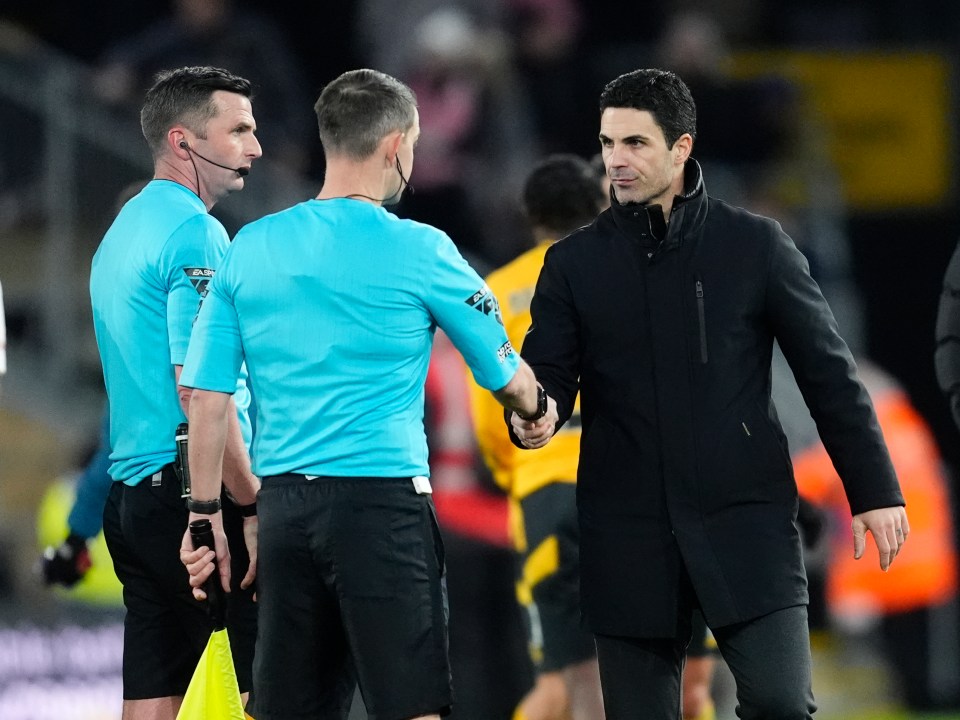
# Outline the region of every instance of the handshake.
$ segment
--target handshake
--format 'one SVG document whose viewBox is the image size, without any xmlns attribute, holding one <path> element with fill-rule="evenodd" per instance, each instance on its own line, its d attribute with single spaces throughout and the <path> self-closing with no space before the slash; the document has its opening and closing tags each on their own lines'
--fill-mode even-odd
<svg viewBox="0 0 960 720">
<path fill-rule="evenodd" d="M 92 565 L 90 554 L 86 540 L 78 535 L 71 533 L 59 547 L 48 546 L 43 553 L 40 562 L 40 569 L 43 580 L 46 585 L 59 584 L 67 588 L 71 587 L 83 578 Z"/>
</svg>

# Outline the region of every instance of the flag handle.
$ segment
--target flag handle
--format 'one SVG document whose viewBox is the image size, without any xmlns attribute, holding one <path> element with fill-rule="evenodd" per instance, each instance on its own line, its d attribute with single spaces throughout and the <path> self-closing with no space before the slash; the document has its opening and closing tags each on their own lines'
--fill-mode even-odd
<svg viewBox="0 0 960 720">
<path fill-rule="evenodd" d="M 207 596 L 209 614 L 213 623 L 215 630 L 222 630 L 225 626 L 225 594 L 221 582 L 216 558 L 213 559 L 214 570 L 206 581 L 203 588 Z M 216 550 L 211 521 L 207 518 L 189 522 L 189 527 L 192 543 L 195 549 L 203 546 Z"/>
</svg>

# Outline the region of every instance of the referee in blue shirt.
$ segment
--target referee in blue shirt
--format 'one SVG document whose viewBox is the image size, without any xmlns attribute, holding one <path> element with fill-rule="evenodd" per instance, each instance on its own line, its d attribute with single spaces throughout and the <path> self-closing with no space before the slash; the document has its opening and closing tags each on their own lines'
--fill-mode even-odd
<svg viewBox="0 0 960 720">
<path fill-rule="evenodd" d="M 346 717 L 354 688 L 359 684 L 369 715 L 382 720 L 441 717 L 451 706 L 444 554 L 432 501 L 424 426 L 424 385 L 435 329 L 441 327 L 465 358 L 479 384 L 491 390 L 504 406 L 533 420 L 556 418 L 555 408 L 507 340 L 496 299 L 444 233 L 430 226 L 398 218 L 382 207 L 398 200 L 412 171 L 419 126 L 415 97 L 407 85 L 374 70 L 355 70 L 340 76 L 324 89 L 315 107 L 327 163 L 323 188 L 314 199 L 249 224 L 238 233 L 211 285 L 199 316 L 180 382 L 194 389 L 190 412 L 193 495 L 198 504 L 219 497 L 225 414 L 238 368 L 246 361 L 257 403 L 258 425 L 251 456 L 263 486 L 259 494 L 259 630 L 254 668 L 254 713 L 258 720 Z M 185 547 L 181 554 L 197 590 L 212 569 L 201 554 Z"/>
<path fill-rule="evenodd" d="M 251 103 L 251 83 L 215 67 L 189 67 L 161 73 L 146 96 L 141 115 L 142 130 L 154 158 L 154 179 L 124 205 L 94 255 L 90 281 L 94 326 L 109 400 L 110 474 L 113 481 L 104 511 L 104 533 L 123 592 L 126 610 L 123 667 L 123 717 L 173 720 L 211 632 L 205 609 L 189 592 L 186 571 L 176 558 L 188 520 L 180 480 L 174 470 L 176 426 L 184 420 L 190 392 L 177 385 L 200 300 L 229 243 L 225 228 L 208 212 L 222 196 L 241 189 L 252 162 L 261 155 Z M 223 478 L 237 506 L 232 501 L 224 523 L 234 537 L 236 576 L 246 575 L 230 595 L 227 624 L 241 690 L 249 691 L 257 617 L 250 586 L 254 579 L 256 517 L 252 513 L 259 482 L 252 474 L 244 441 L 249 441 L 248 394 L 237 367 L 231 380 L 235 401 L 224 405 L 221 419 L 227 436 Z M 249 556 L 242 538 L 251 536 Z"/>
</svg>

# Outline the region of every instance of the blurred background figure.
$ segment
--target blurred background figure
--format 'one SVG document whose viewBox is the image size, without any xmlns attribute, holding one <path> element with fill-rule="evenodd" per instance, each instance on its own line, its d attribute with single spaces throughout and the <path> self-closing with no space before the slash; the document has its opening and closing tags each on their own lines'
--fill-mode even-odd
<svg viewBox="0 0 960 720">
<path fill-rule="evenodd" d="M 512 537 L 518 558 L 516 594 L 525 614 L 529 651 L 536 673 L 536 683 L 517 708 L 514 720 L 590 720 L 604 715 L 593 636 L 580 627 L 579 576 L 579 534 L 576 507 L 576 476 L 579 457 L 580 424 L 579 409 L 547 448 L 527 452 L 513 446 L 503 426 L 503 414 L 487 402 L 478 386 L 471 383 L 471 406 L 480 449 L 496 481 L 509 495 L 512 514 Z M 601 179 L 587 161 L 572 155 L 552 155 L 534 166 L 523 187 L 523 205 L 536 246 L 485 278 L 500 304 L 503 321 L 513 347 L 520 348 L 530 323 L 530 303 L 547 248 L 576 229 L 592 222 L 609 201 L 603 192 Z"/>
<path fill-rule="evenodd" d="M 754 194 L 769 191 L 778 170 L 798 140 L 800 115 L 798 111 L 796 89 L 781 76 L 771 75 L 747 79 L 735 77 L 732 54 L 724 29 L 714 16 L 704 11 L 686 11 L 671 15 L 655 47 L 654 66 L 672 70 L 684 78 L 696 100 L 698 133 L 695 156 L 709 179 L 712 193 L 734 204 L 756 203 Z M 749 108 L 749 112 L 732 112 L 732 108 Z"/>
<path fill-rule="evenodd" d="M 105 409 L 95 447 L 81 465 L 83 469 L 74 475 L 70 474 L 60 479 L 46 493 L 38 510 L 38 538 L 44 549 L 40 562 L 41 576 L 47 585 L 76 590 L 67 596 L 76 600 L 92 600 L 120 608 L 122 604 L 121 587 L 113 571 L 113 566 L 102 535 L 104 505 L 112 483 L 110 475 L 109 411 Z"/>
<path fill-rule="evenodd" d="M 3 301 L 2 286 L 0 286 L 0 390 L 2 390 L 2 376 L 6 374 L 7 365 L 6 358 L 6 325 Z"/>
<path fill-rule="evenodd" d="M 447 232 L 471 264 L 482 271 L 511 247 L 504 225 L 503 191 L 514 184 L 518 171 L 528 158 L 525 139 L 533 136 L 525 104 L 520 96 L 508 43 L 503 31 L 481 27 L 470 13 L 454 4 L 436 9 L 422 19 L 413 29 L 413 53 L 403 78 L 416 93 L 422 130 L 417 149 L 415 192 L 405 194 L 396 214 L 431 224 Z"/>
<path fill-rule="evenodd" d="M 514 53 L 517 78 L 523 94 L 528 100 L 538 156 L 554 153 L 574 153 L 585 156 L 595 150 L 595 114 L 589 105 L 576 101 L 581 97 L 593 95 L 589 83 L 588 64 L 583 62 L 582 45 L 584 30 L 584 10 L 581 3 L 574 0 L 502 0 L 505 7 L 505 25 Z"/>
<path fill-rule="evenodd" d="M 98 62 L 93 81 L 93 89 L 105 103 L 125 112 L 138 112 L 141 98 L 157 72 L 171 67 L 209 65 L 227 68 L 238 75 L 249 78 L 254 85 L 254 97 L 260 110 L 258 132 L 268 156 L 295 172 L 306 172 L 310 167 L 309 141 L 315 134 L 307 102 L 310 96 L 299 62 L 280 28 L 270 15 L 258 13 L 232 0 L 170 0 L 170 15 L 149 25 L 136 34 L 119 40 L 106 49 Z"/>
<path fill-rule="evenodd" d="M 274 15 L 241 0 L 168 0 L 169 12 L 132 32 L 111 40 L 93 64 L 91 82 L 92 95 L 120 121 L 137 123 L 140 99 L 158 71 L 174 67 L 207 65 L 229 69 L 252 82 L 254 100 L 263 110 L 258 115 L 258 135 L 266 157 L 246 179 L 242 200 L 238 195 L 223 199 L 212 212 L 232 234 L 243 224 L 309 196 L 310 178 L 322 173 L 322 156 L 316 133 L 315 121 L 310 110 L 316 94 L 304 76 L 303 63 L 288 40 L 289 29 L 278 23 Z"/>
<path fill-rule="evenodd" d="M 960 244 L 951 257 L 943 278 L 935 330 L 936 347 L 934 356 L 935 368 L 940 389 L 948 399 L 950 410 L 955 424 L 960 429 Z"/>
<path fill-rule="evenodd" d="M 856 562 L 849 551 L 852 540 L 851 519 L 840 480 L 822 444 L 783 356 L 779 352 L 774 367 L 774 399 L 789 442 L 796 478 L 802 497 L 824 511 L 825 523 L 824 594 L 826 616 L 817 619 L 822 628 L 831 627 L 853 642 L 875 632 L 901 705 L 915 711 L 960 710 L 960 635 L 958 607 L 957 553 L 951 514 L 949 479 L 930 429 L 893 377 L 862 357 L 856 359 L 861 378 L 870 395 L 910 513 L 911 538 L 888 573 L 881 572 L 877 566 Z"/>
</svg>

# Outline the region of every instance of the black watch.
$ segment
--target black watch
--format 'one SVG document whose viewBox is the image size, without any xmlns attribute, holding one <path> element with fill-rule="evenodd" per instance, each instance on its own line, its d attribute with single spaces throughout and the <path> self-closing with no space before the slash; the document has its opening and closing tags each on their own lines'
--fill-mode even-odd
<svg viewBox="0 0 960 720">
<path fill-rule="evenodd" d="M 535 412 L 528 416 L 517 413 L 522 420 L 529 422 L 534 422 L 545 416 L 548 407 L 547 394 L 544 388 L 538 384 L 537 387 L 537 407 Z"/>
<path fill-rule="evenodd" d="M 198 514 L 212 515 L 221 511 L 221 502 L 219 498 L 211 500 L 201 501 L 196 500 L 191 497 L 187 497 L 185 503 L 188 511 Z"/>
</svg>

